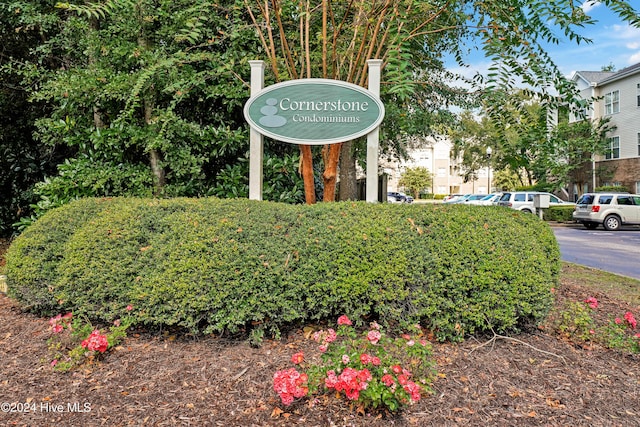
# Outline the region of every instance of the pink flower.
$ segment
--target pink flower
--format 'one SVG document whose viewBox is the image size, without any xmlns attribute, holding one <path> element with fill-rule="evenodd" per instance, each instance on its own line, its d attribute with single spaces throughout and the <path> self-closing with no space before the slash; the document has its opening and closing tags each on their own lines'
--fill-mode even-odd
<svg viewBox="0 0 640 427">
<path fill-rule="evenodd" d="M 373 356 L 371 360 L 371 363 L 375 366 L 379 366 L 381 365 L 381 361 L 379 357 L 375 356 Z"/>
<path fill-rule="evenodd" d="M 380 330 L 381 328 L 381 326 L 376 322 L 371 322 L 370 325 L 371 329 Z"/>
<path fill-rule="evenodd" d="M 133 306 L 131 305 L 127 305 L 126 308 L 127 311 L 131 311 L 133 310 Z"/>
<path fill-rule="evenodd" d="M 626 312 L 624 316 L 624 318 L 629 324 L 632 328 L 633 329 L 635 329 L 637 325 L 637 321 L 636 320 L 631 312 Z"/>
<path fill-rule="evenodd" d="M 370 330 L 367 335 L 367 339 L 374 345 L 378 343 L 381 337 L 381 333 L 377 330 Z"/>
<path fill-rule="evenodd" d="M 50 364 L 52 366 L 50 367 L 55 367 L 57 365 L 58 361 L 57 359 L 53 359 Z"/>
<path fill-rule="evenodd" d="M 337 383 L 338 383 L 338 379 L 335 373 L 336 372 L 332 370 L 328 370 L 330 371 L 327 371 L 327 377 L 325 380 L 325 386 L 328 388 L 335 388 Z"/>
<path fill-rule="evenodd" d="M 59 314 L 49 319 L 49 323 L 53 333 L 57 334 L 62 332 L 66 328 L 71 329 L 71 323 L 72 313 L 70 312 L 63 315 Z"/>
<path fill-rule="evenodd" d="M 348 325 L 348 326 L 352 325 L 352 323 L 350 319 L 345 315 L 343 315 L 339 317 L 337 322 L 339 326 L 340 325 Z"/>
<path fill-rule="evenodd" d="M 395 382 L 394 377 L 389 374 L 385 374 L 381 379 L 381 380 L 386 386 L 391 387 Z"/>
<path fill-rule="evenodd" d="M 105 335 L 100 334 L 100 331 L 96 329 L 89 336 L 89 337 L 81 342 L 81 346 L 91 351 L 97 351 L 101 353 L 105 353 L 108 347 L 108 343 L 107 339 Z"/>
<path fill-rule="evenodd" d="M 615 323 L 619 325 L 620 324 L 622 323 L 622 319 L 621 319 L 617 317 L 616 317 L 614 321 Z"/>
<path fill-rule="evenodd" d="M 334 371 L 328 371 L 325 381 L 325 386 L 328 388 L 332 388 L 338 391 L 344 391 L 347 398 L 351 400 L 357 400 L 359 396 L 359 392 L 367 388 L 368 383 L 372 378 L 371 374 L 367 369 L 359 370 L 361 371 L 348 367 L 347 366 L 337 378 Z"/>
<path fill-rule="evenodd" d="M 407 383 L 403 385 L 404 390 L 411 395 L 411 400 L 416 401 L 420 400 L 420 387 L 412 381 L 408 381 Z"/>
<path fill-rule="evenodd" d="M 411 347 L 411 346 L 415 345 L 415 341 L 414 340 L 411 340 L 407 341 L 407 346 Z"/>
<path fill-rule="evenodd" d="M 330 329 L 327 330 L 327 334 L 324 339 L 326 344 L 333 342 L 337 339 L 337 335 L 335 331 L 336 330 Z"/>
<path fill-rule="evenodd" d="M 368 354 L 364 353 L 360 355 L 360 360 L 363 365 L 366 365 L 372 362 L 372 357 Z"/>
<path fill-rule="evenodd" d="M 278 371 L 274 374 L 274 389 L 279 395 L 283 404 L 288 405 L 292 403 L 295 398 L 299 398 L 305 396 L 308 392 L 307 381 L 308 383 L 308 376 L 304 373 L 299 373 L 294 367 L 286 370 Z"/>
<path fill-rule="evenodd" d="M 598 303 L 597 299 L 593 297 L 590 297 L 583 301 L 588 304 L 590 308 L 595 309 L 598 307 Z"/>
<path fill-rule="evenodd" d="M 300 364 L 301 363 L 304 361 L 304 355 L 302 351 L 299 352 L 294 354 L 291 359 L 292 363 L 296 364 Z"/>
<path fill-rule="evenodd" d="M 403 370 L 401 366 L 399 365 L 393 365 L 391 368 L 394 373 L 399 374 L 403 372 Z"/>
<path fill-rule="evenodd" d="M 326 344 L 323 344 L 319 346 L 319 350 L 323 353 L 325 353 L 327 351 L 328 347 Z"/>
<path fill-rule="evenodd" d="M 361 384 L 361 389 L 365 389 L 367 385 L 368 381 L 372 380 L 372 376 L 369 370 L 365 368 L 358 372 L 357 377 Z"/>
<path fill-rule="evenodd" d="M 636 334 L 635 335 L 636 338 L 640 338 L 640 333 L 638 333 Z"/>
<path fill-rule="evenodd" d="M 350 362 L 350 357 L 346 354 L 342 356 L 342 363 L 346 365 L 347 364 Z"/>
</svg>

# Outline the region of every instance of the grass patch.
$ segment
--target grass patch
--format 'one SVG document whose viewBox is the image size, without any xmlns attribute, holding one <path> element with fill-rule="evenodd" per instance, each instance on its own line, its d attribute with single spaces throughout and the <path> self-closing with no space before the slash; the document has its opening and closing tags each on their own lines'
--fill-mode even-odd
<svg viewBox="0 0 640 427">
<path fill-rule="evenodd" d="M 576 264 L 566 262 L 562 262 L 562 269 L 560 275 L 561 283 L 570 282 L 578 285 L 593 292 L 605 293 L 608 297 L 626 302 L 634 306 L 640 306 L 640 280 L 635 279 Z"/>
</svg>

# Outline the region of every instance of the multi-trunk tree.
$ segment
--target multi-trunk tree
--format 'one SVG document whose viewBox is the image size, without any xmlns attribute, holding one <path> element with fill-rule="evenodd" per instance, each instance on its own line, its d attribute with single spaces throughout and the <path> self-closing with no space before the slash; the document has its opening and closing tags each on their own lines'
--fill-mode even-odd
<svg viewBox="0 0 640 427">
<path fill-rule="evenodd" d="M 365 86 L 367 81 L 366 60 L 376 58 L 384 60 L 383 101 L 397 102 L 410 114 L 418 110 L 435 112 L 460 100 L 453 77 L 445 72 L 445 59 L 454 58 L 463 65 L 467 48 L 480 50 L 494 63 L 487 76 L 478 75 L 471 83 L 478 98 L 483 98 L 495 90 L 509 91 L 519 84 L 530 86 L 544 106 L 557 104 L 556 90 L 571 103 L 577 93 L 555 65 L 543 47 L 547 43 L 558 43 L 561 36 L 575 42 L 588 41 L 578 33 L 581 28 L 595 23 L 574 1 L 522 0 L 488 1 L 480 0 L 350 0 L 342 1 L 320 0 L 244 0 L 275 80 L 317 77 L 338 79 Z M 353 179 L 355 168 L 352 141 L 323 147 L 324 177 L 324 200 L 333 200 L 339 164 L 341 173 L 341 193 Z M 308 204 L 314 202 L 311 147 L 301 145 L 302 163 Z M 603 4 L 609 7 L 625 21 L 638 25 L 638 14 L 628 1 L 604 0 Z M 504 126 L 511 119 L 501 112 L 501 105 L 493 103 L 488 110 L 489 118 Z M 395 128 L 397 132 L 383 134 L 390 140 L 401 138 L 405 130 Z M 438 126 L 421 129 L 418 133 L 428 133 Z M 399 117 L 390 117 L 393 130 Z"/>
</svg>

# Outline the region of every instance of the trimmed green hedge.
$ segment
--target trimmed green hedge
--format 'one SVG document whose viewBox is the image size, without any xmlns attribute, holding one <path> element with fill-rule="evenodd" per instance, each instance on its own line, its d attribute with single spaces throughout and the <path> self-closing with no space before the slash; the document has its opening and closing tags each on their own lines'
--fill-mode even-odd
<svg viewBox="0 0 640 427">
<path fill-rule="evenodd" d="M 543 216 L 544 220 L 550 221 L 565 222 L 569 222 L 573 221 L 573 213 L 576 206 L 570 205 L 568 206 L 552 206 L 547 209 L 543 209 Z"/>
<path fill-rule="evenodd" d="M 180 327 L 198 333 L 249 331 L 252 327 L 278 334 L 279 329 L 347 314 L 351 319 L 377 320 L 392 327 L 420 321 L 441 339 L 458 339 L 492 329 L 498 332 L 513 331 L 543 319 L 552 303 L 551 288 L 557 284 L 560 266 L 558 245 L 550 228 L 536 217 L 503 208 L 454 205 L 371 204 L 362 202 L 324 203 L 308 206 L 244 200 L 200 199 L 84 199 L 50 211 L 16 239 L 6 254 L 9 293 L 28 309 L 46 316 L 70 309 L 93 320 L 109 322 L 122 316 L 130 303 L 139 325 Z"/>
</svg>

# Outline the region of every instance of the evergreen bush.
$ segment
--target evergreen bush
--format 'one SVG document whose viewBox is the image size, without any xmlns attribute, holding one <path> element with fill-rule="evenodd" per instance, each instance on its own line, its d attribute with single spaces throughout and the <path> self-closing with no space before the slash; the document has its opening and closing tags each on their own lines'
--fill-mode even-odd
<svg viewBox="0 0 640 427">
<path fill-rule="evenodd" d="M 439 338 L 455 340 L 487 331 L 508 332 L 532 325 L 544 317 L 552 304 L 551 288 L 557 285 L 560 264 L 559 248 L 550 227 L 534 216 L 493 206 L 377 204 L 360 202 L 322 203 L 310 206 L 240 199 L 82 199 L 48 212 L 17 238 L 6 254 L 9 293 L 28 309 L 46 316 L 69 310 L 97 321 L 112 322 L 132 304 L 136 324 L 154 327 L 176 327 L 195 333 L 210 333 L 264 331 L 277 335 L 281 329 L 347 314 L 351 319 L 375 320 L 389 327 L 404 327 L 419 321 Z"/>
<path fill-rule="evenodd" d="M 569 222 L 573 221 L 573 213 L 575 209 L 575 205 L 569 205 L 567 206 L 552 206 L 548 208 L 543 210 L 543 216 L 544 220 L 550 221 L 563 222 Z"/>
</svg>

